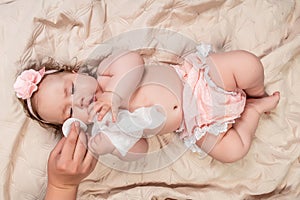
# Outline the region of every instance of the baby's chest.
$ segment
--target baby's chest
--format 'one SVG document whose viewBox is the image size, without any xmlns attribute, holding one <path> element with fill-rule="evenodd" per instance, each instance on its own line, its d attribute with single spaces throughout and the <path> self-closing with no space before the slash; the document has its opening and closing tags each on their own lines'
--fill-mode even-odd
<svg viewBox="0 0 300 200">
<path fill-rule="evenodd" d="M 160 131 L 160 133 L 164 133 L 171 132 L 175 130 L 180 126 L 182 119 L 182 83 L 175 71 L 173 69 L 166 67 L 157 67 L 153 66 L 147 68 L 141 83 L 135 92 L 134 92 L 129 101 L 129 107 L 128 109 L 132 111 L 138 108 L 142 107 L 146 107 L 154 105 L 159 105 L 164 113 L 166 117 L 166 121 L 164 127 Z"/>
<path fill-rule="evenodd" d="M 146 66 L 143 77 L 139 85 L 134 93 L 130 99 L 130 108 L 133 109 L 137 107 L 146 106 L 150 106 L 155 104 L 159 104 L 163 106 L 172 107 L 181 104 L 182 94 L 182 83 L 176 72 L 173 67 L 167 66 Z"/>
<path fill-rule="evenodd" d="M 129 107 L 130 111 L 140 107 L 146 107 L 151 106 L 156 104 L 160 105 L 166 109 L 172 105 L 176 106 L 174 105 L 180 104 L 180 99 L 179 99 L 167 88 L 165 86 L 153 83 L 154 84 L 149 84 L 141 86 L 136 90 L 130 99 Z"/>
</svg>

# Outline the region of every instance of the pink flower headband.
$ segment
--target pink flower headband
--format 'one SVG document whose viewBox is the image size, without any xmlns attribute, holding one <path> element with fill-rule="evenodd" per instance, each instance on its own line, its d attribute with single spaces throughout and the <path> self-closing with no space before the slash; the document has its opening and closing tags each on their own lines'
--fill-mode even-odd
<svg viewBox="0 0 300 200">
<path fill-rule="evenodd" d="M 32 105 L 31 102 L 31 97 L 34 92 L 38 90 L 38 85 L 41 81 L 42 79 L 45 75 L 53 73 L 58 72 L 58 70 L 51 70 L 45 71 L 45 67 L 42 68 L 42 69 L 38 71 L 31 69 L 23 71 L 17 78 L 13 86 L 17 96 L 19 98 L 26 100 L 28 108 L 31 114 L 37 119 L 45 123 L 47 123 L 47 122 L 39 118 L 33 111 Z"/>
</svg>

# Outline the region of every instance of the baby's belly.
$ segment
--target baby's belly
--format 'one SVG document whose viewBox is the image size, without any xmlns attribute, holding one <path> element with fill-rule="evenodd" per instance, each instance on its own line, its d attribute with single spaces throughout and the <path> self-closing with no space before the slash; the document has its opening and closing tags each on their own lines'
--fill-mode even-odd
<svg viewBox="0 0 300 200">
<path fill-rule="evenodd" d="M 166 133 L 171 132 L 176 130 L 180 127 L 183 116 L 181 101 L 182 97 L 182 83 L 176 72 L 173 67 L 167 66 L 150 66 L 152 67 L 147 67 L 141 84 L 132 96 L 130 100 L 129 106 L 129 110 L 133 110 L 142 107 L 151 106 L 156 104 L 161 106 L 166 116 L 166 121 L 159 133 Z"/>
<path fill-rule="evenodd" d="M 129 110 L 132 111 L 138 108 L 142 107 L 146 107 L 154 105 L 159 105 L 161 106 L 166 117 L 166 121 L 163 127 L 158 133 L 166 133 L 174 131 L 180 127 L 182 119 L 182 115 L 181 102 L 172 92 L 163 86 L 156 84 L 145 85 L 140 87 L 133 96 L 130 102 Z"/>
</svg>

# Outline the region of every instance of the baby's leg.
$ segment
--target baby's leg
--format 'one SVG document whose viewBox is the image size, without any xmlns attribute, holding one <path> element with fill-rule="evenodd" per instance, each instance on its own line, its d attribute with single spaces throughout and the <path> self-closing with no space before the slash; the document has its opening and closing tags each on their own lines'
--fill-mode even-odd
<svg viewBox="0 0 300 200">
<path fill-rule="evenodd" d="M 219 86 L 225 89 L 225 90 L 232 91 L 238 88 L 242 89 L 246 92 L 248 96 L 253 97 L 262 97 L 266 95 L 264 88 L 264 73 L 262 64 L 259 59 L 254 55 L 246 51 L 239 50 L 237 51 L 233 51 L 221 53 L 214 53 L 209 56 L 208 63 L 211 67 L 209 73 L 213 81 Z"/>
<path fill-rule="evenodd" d="M 257 99 L 248 99 L 245 109 L 240 118 L 236 119 L 236 123 L 228 130 L 209 153 L 209 155 L 222 162 L 232 162 L 236 161 L 240 159 L 247 154 L 257 127 L 260 116 L 265 112 L 267 112 L 275 108 L 278 103 L 280 97 L 278 91 L 271 96 L 261 98 Z M 208 137 L 214 137 L 207 134 L 206 139 L 211 139 Z M 200 146 L 201 148 L 200 144 L 196 143 Z M 207 149 L 203 149 L 204 151 Z M 205 141 L 202 142 L 205 143 Z"/>
</svg>

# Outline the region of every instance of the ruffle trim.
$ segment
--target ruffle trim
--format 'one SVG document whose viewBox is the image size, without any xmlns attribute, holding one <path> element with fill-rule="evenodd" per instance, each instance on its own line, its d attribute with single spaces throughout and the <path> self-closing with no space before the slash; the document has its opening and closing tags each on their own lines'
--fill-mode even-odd
<svg viewBox="0 0 300 200">
<path fill-rule="evenodd" d="M 232 120 L 220 123 L 209 124 L 211 125 L 203 127 L 202 128 L 198 127 L 195 128 L 192 135 L 183 139 L 184 140 L 184 144 L 193 152 L 195 152 L 199 153 L 201 157 L 205 157 L 206 156 L 208 152 L 204 152 L 201 148 L 196 145 L 196 142 L 202 138 L 207 132 L 216 136 L 220 135 L 222 133 L 226 132 L 229 124 L 233 124 L 235 121 L 233 120 Z M 217 91 L 223 93 L 227 95 L 237 95 L 237 92 L 233 91 L 227 91 L 220 87 L 216 85 L 209 75 L 209 67 L 206 62 L 207 58 L 212 51 L 213 53 L 212 47 L 210 44 L 206 44 L 202 43 L 196 47 L 197 51 L 196 53 L 199 58 L 201 61 L 201 65 L 198 64 L 200 63 L 195 63 L 195 61 L 192 61 L 193 67 L 195 67 L 199 69 L 204 69 L 204 77 L 209 86 L 216 90 Z M 210 148 L 211 150 L 215 144 L 212 144 Z"/>
<path fill-rule="evenodd" d="M 196 47 L 197 51 L 197 55 L 200 59 L 202 64 L 200 65 L 197 63 L 193 63 L 193 66 L 200 69 L 204 69 L 204 75 L 205 79 L 210 87 L 211 87 L 217 91 L 221 92 L 225 94 L 232 95 L 236 95 L 237 93 L 233 91 L 227 91 L 222 88 L 221 88 L 215 84 L 215 83 L 211 78 L 209 75 L 209 67 L 207 64 L 206 60 L 210 53 L 213 52 L 212 47 L 212 45 L 202 43 Z"/>
<path fill-rule="evenodd" d="M 208 126 L 202 127 L 203 128 L 197 127 L 195 128 L 192 135 L 189 137 L 185 137 L 184 139 L 184 143 L 192 152 L 196 152 L 200 154 L 201 156 L 205 156 L 210 152 L 205 153 L 197 144 L 196 146 L 196 142 L 202 138 L 207 132 L 216 136 L 220 135 L 222 133 L 226 132 L 228 128 L 228 125 L 231 124 L 235 123 L 235 120 L 231 120 L 226 122 L 220 123 L 215 123 Z M 210 146 L 210 149 L 212 149 L 215 144 L 216 144 L 217 140 L 216 141 L 216 142 Z M 205 141 L 202 142 L 205 143 Z"/>
</svg>

